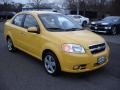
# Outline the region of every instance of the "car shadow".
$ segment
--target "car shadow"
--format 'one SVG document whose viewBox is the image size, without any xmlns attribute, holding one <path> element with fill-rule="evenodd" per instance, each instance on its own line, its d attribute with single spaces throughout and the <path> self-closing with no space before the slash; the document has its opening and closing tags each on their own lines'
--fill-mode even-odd
<svg viewBox="0 0 120 90">
<path fill-rule="evenodd" d="M 93 77 L 97 75 L 101 75 L 100 74 L 105 72 L 105 68 L 104 67 L 96 70 L 95 70 L 87 72 L 81 73 L 75 73 L 61 72 L 61 74 L 57 76 L 50 76 L 55 78 L 58 77 L 62 79 L 66 79 L 64 78 L 68 79 L 72 79 L 70 78 L 75 79 L 83 79 Z M 43 71 L 39 71 L 47 75 L 47 76 L 50 74 L 47 74 L 43 66 L 43 62 L 41 60 L 37 59 L 34 57 L 24 52 L 17 49 L 15 52 L 13 52 L 14 55 L 18 55 L 24 57 L 22 58 L 27 58 L 24 60 L 26 60 L 31 63 L 35 65 L 37 65 L 37 67 L 41 68 L 39 69 Z"/>
<path fill-rule="evenodd" d="M 62 72 L 61 75 L 62 79 L 63 77 L 66 78 L 71 78 L 71 77 L 75 79 L 83 79 L 87 77 L 88 78 L 93 77 L 97 75 L 99 75 L 105 72 L 105 67 L 95 70 L 87 72 L 77 73 L 72 73 Z"/>
<path fill-rule="evenodd" d="M 30 60 L 28 61 L 34 64 L 40 65 L 41 66 L 42 65 L 42 61 L 24 52 L 18 49 L 14 50 L 16 51 L 10 52 L 11 53 L 16 56 L 18 56 L 18 58 L 21 57 L 19 58 L 24 58 L 26 60 Z M 7 49 L 7 48 L 6 46 L 6 50 L 9 52 Z"/>
</svg>

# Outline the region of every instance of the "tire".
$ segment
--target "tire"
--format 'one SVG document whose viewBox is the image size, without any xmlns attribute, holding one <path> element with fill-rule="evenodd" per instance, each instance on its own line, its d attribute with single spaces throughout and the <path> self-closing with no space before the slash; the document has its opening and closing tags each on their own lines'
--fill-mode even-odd
<svg viewBox="0 0 120 90">
<path fill-rule="evenodd" d="M 87 21 L 83 21 L 82 25 L 83 27 L 87 26 Z"/>
<path fill-rule="evenodd" d="M 117 28 L 115 27 L 113 27 L 111 33 L 112 35 L 116 35 L 117 33 Z"/>
<path fill-rule="evenodd" d="M 9 52 L 11 52 L 15 51 L 15 47 L 14 46 L 11 38 L 7 38 L 7 47 Z"/>
<path fill-rule="evenodd" d="M 45 53 L 43 58 L 44 66 L 45 69 L 47 73 L 53 76 L 55 76 L 59 75 L 61 71 L 60 66 L 58 59 L 55 54 L 51 52 L 46 52 L 48 53 Z"/>
</svg>

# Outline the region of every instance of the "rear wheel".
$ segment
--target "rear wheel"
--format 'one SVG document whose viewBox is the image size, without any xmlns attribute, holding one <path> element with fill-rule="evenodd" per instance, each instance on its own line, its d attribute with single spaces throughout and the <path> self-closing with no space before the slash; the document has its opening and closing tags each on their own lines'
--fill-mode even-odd
<svg viewBox="0 0 120 90">
<path fill-rule="evenodd" d="M 16 49 L 15 48 L 11 39 L 12 38 L 7 38 L 7 47 L 10 52 L 12 52 Z"/>
<path fill-rule="evenodd" d="M 82 25 L 83 27 L 87 26 L 87 21 L 83 21 Z"/>
<path fill-rule="evenodd" d="M 45 52 L 43 59 L 44 63 L 44 67 L 48 74 L 55 76 L 59 74 L 61 70 L 60 69 L 60 65 L 58 60 L 56 56 L 56 55 L 51 52 L 47 52 L 46 54 Z"/>
</svg>

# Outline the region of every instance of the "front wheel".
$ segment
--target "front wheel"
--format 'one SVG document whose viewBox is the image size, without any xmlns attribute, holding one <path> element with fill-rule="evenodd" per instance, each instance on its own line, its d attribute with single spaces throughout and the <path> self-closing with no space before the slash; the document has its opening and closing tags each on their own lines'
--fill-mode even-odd
<svg viewBox="0 0 120 90">
<path fill-rule="evenodd" d="M 46 70 L 48 74 L 55 76 L 59 74 L 61 70 L 60 69 L 60 65 L 58 60 L 55 54 L 54 54 L 50 52 L 46 53 L 45 52 L 44 58 L 43 56 L 45 70 Z"/>
<path fill-rule="evenodd" d="M 112 35 L 116 35 L 117 33 L 117 28 L 115 27 L 113 27 L 111 33 Z"/>
<path fill-rule="evenodd" d="M 87 26 L 87 21 L 83 21 L 82 25 L 83 27 Z"/>
</svg>

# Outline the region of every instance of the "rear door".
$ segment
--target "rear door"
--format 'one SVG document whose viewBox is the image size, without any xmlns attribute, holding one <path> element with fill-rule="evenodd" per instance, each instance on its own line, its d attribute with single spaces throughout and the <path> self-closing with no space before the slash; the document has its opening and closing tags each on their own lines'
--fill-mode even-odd
<svg viewBox="0 0 120 90">
<path fill-rule="evenodd" d="M 24 32 L 23 26 L 22 28 L 24 17 L 25 19 L 25 14 L 20 14 L 16 16 L 13 20 L 11 24 L 11 28 L 10 26 L 12 36 L 14 40 L 14 45 L 17 47 L 21 47 L 22 43 L 23 43 L 21 39 L 21 35 L 23 30 Z"/>
</svg>

